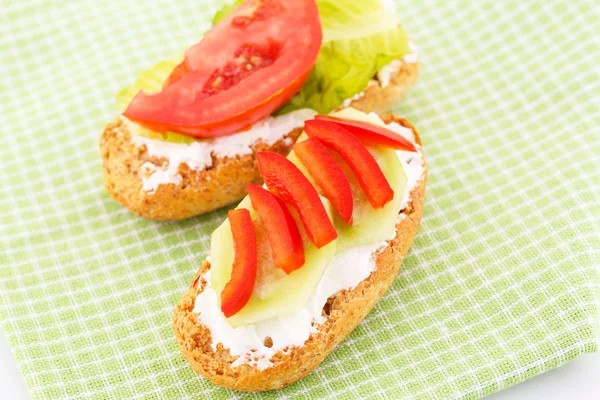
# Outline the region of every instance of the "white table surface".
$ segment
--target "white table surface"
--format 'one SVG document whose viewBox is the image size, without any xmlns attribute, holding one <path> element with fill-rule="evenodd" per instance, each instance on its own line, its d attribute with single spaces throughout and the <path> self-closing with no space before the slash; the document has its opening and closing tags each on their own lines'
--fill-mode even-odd
<svg viewBox="0 0 600 400">
<path fill-rule="evenodd" d="M 533 399 L 556 400 L 570 399 L 579 400 L 595 400 L 600 398 L 600 352 L 583 356 L 564 366 L 492 395 L 487 399 L 494 400 L 520 400 Z M 25 385 L 10 351 L 3 333 L 0 329 L 0 398 L 15 400 L 26 400 L 30 399 Z"/>
</svg>

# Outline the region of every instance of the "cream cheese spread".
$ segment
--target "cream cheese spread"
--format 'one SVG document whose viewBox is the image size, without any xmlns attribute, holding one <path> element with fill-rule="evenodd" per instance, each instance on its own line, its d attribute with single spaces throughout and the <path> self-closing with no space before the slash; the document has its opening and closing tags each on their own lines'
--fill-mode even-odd
<svg viewBox="0 0 600 400">
<path fill-rule="evenodd" d="M 194 312 L 199 314 L 199 321 L 211 331 L 212 342 L 211 346 L 215 351 L 219 342 L 237 359 L 231 366 L 248 364 L 262 370 L 273 366 L 270 358 L 279 351 L 286 351 L 290 348 L 303 346 L 312 333 L 316 333 L 318 326 L 327 320 L 322 315 L 322 310 L 328 298 L 345 289 L 353 289 L 370 275 L 376 268 L 375 255 L 387 247 L 387 242 L 376 242 L 368 245 L 352 248 L 335 255 L 323 275 L 308 303 L 301 311 L 282 317 L 278 317 L 235 328 L 231 327 L 220 310 L 217 294 L 210 284 L 210 271 L 201 277 L 207 282 L 204 289 L 196 298 Z M 424 167 L 421 149 L 417 144 L 418 152 L 396 151 L 408 179 L 400 210 L 404 209 L 410 200 L 410 191 L 423 179 Z M 414 143 L 415 139 L 412 131 L 396 123 L 390 123 L 385 126 Z M 272 346 L 268 347 L 264 344 L 267 337 L 271 338 Z M 405 214 L 399 214 L 398 221 L 404 219 Z M 395 231 L 385 237 L 394 238 Z"/>
<path fill-rule="evenodd" d="M 211 331 L 212 345 L 214 351 L 218 343 L 229 349 L 231 355 L 240 357 L 231 365 L 251 364 L 261 370 L 273 366 L 270 358 L 279 351 L 291 347 L 302 347 L 312 332 L 317 333 L 316 325 L 325 322 L 325 318 L 321 315 L 323 307 L 329 297 L 344 289 L 352 289 L 369 276 L 376 268 L 373 255 L 382 244 L 378 243 L 350 249 L 334 256 L 305 308 L 296 313 L 281 317 L 272 318 L 248 325 L 232 328 L 226 320 L 219 307 L 217 293 L 210 285 L 210 270 L 202 278 L 208 282 L 206 287 L 196 298 L 194 312 L 199 314 L 199 321 Z M 266 337 L 271 337 L 272 347 L 266 347 L 264 343 Z"/>
<path fill-rule="evenodd" d="M 234 134 L 203 141 L 196 141 L 190 144 L 176 143 L 148 138 L 138 134 L 139 125 L 123 118 L 132 136 L 132 142 L 140 147 L 145 146 L 149 155 L 168 160 L 164 165 L 158 167 L 151 163 L 146 163 L 142 166 L 146 175 L 142 177 L 143 184 L 142 191 L 154 192 L 162 184 L 173 184 L 178 185 L 182 179 L 179 170 L 180 165 L 186 163 L 191 170 L 199 171 L 211 166 L 213 157 L 231 157 L 252 153 L 252 145 L 259 141 L 271 145 L 280 140 L 293 129 L 303 126 L 305 120 L 313 118 L 317 111 L 307 109 L 301 109 L 277 117 L 269 116 L 255 124 L 248 130 Z"/>
<path fill-rule="evenodd" d="M 365 92 L 363 91 L 358 93 L 352 97 L 344 100 L 342 104 L 342 107 L 345 108 L 349 107 L 351 103 L 360 99 L 365 96 Z M 369 82 L 369 86 L 370 85 L 376 81 L 372 80 L 370 81 Z"/>
<path fill-rule="evenodd" d="M 395 72 L 399 70 L 403 63 L 406 64 L 416 64 L 418 61 L 418 49 L 415 43 L 411 40 L 409 40 L 408 45 L 409 45 L 410 53 L 407 54 L 401 59 L 394 60 L 390 63 L 377 72 L 377 79 L 381 87 L 384 88 L 388 86 L 391 81 L 392 76 Z"/>
</svg>

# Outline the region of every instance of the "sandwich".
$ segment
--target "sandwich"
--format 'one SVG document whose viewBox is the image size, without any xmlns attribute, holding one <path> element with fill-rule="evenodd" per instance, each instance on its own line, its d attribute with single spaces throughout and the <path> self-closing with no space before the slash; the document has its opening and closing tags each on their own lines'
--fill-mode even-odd
<svg viewBox="0 0 600 400">
<path fill-rule="evenodd" d="M 117 102 L 121 114 L 106 126 L 100 138 L 100 152 L 106 190 L 115 200 L 141 217 L 157 220 L 180 220 L 211 211 L 240 200 L 247 194 L 247 184 L 262 184 L 256 154 L 265 150 L 286 156 L 300 135 L 305 120 L 348 107 L 367 112 L 383 113 L 397 104 L 413 86 L 418 74 L 418 56 L 416 47 L 398 22 L 393 2 L 382 0 L 247 0 L 238 1 L 223 8 L 215 16 L 212 27 L 201 39 L 178 56 L 161 62 L 141 73 L 135 83 L 118 93 Z"/>
<path fill-rule="evenodd" d="M 248 194 L 212 234 L 210 254 L 201 264 L 190 286 L 177 305 L 173 316 L 173 328 L 182 353 L 196 372 L 218 385 L 241 391 L 261 391 L 277 389 L 290 385 L 313 371 L 328 355 L 364 318 L 393 282 L 417 231 L 422 214 L 427 170 L 418 133 L 408 121 L 394 115 L 377 115 L 348 108 L 329 115 L 318 115 L 304 122 L 303 131 L 287 157 L 266 150 L 255 154 L 264 186 L 248 184 Z"/>
</svg>

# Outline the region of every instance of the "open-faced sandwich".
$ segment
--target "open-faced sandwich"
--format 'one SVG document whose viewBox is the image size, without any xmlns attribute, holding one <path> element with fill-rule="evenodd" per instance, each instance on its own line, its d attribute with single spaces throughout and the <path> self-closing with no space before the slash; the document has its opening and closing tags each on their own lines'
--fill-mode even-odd
<svg viewBox="0 0 600 400">
<path fill-rule="evenodd" d="M 392 283 L 416 233 L 422 215 L 426 176 L 426 168 L 418 134 L 409 122 L 393 115 L 379 116 L 348 108 L 328 116 L 318 116 L 303 123 L 304 130 L 287 158 L 273 152 L 258 152 L 256 156 L 264 186 L 248 185 L 248 195 L 213 233 L 210 256 L 202 263 L 191 285 L 176 307 L 174 315 L 174 330 L 183 354 L 195 371 L 219 385 L 243 391 L 256 391 L 276 389 L 289 385 L 310 373 L 363 319 Z"/>
<path fill-rule="evenodd" d="M 159 220 L 172 220 L 188 218 L 240 200 L 247 192 L 246 185 L 262 183 L 255 154 L 260 151 L 270 151 L 285 155 L 301 133 L 304 121 L 340 108 L 351 107 L 364 111 L 385 112 L 401 100 L 415 82 L 418 72 L 418 60 L 416 48 L 398 22 L 393 1 L 377 0 L 245 0 L 224 8 L 216 15 L 212 29 L 180 56 L 159 63 L 141 75 L 134 84 L 119 93 L 116 99 L 123 115 L 107 125 L 101 137 L 100 146 L 105 184 L 108 193 L 120 203 L 142 217 Z"/>
</svg>

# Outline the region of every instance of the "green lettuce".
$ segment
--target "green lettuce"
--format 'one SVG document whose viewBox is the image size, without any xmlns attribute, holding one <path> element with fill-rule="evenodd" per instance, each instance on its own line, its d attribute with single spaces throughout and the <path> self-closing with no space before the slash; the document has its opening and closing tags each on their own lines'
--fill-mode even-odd
<svg viewBox="0 0 600 400">
<path fill-rule="evenodd" d="M 398 25 L 397 18 L 386 6 L 383 0 L 317 0 L 323 31 L 323 43 L 314 67 L 299 93 L 275 113 L 282 114 L 301 108 L 312 108 L 321 113 L 327 113 L 341 105 L 343 101 L 363 91 L 369 82 L 382 67 L 410 52 L 408 45 L 408 36 L 405 30 Z"/>
<path fill-rule="evenodd" d="M 340 39 L 322 43 L 323 44 L 314 67 L 302 88 L 292 99 L 275 113 L 282 114 L 301 108 L 312 108 L 320 113 L 325 114 L 338 107 L 347 99 L 364 90 L 370 81 L 380 69 L 394 60 L 401 57 L 409 52 L 407 34 L 400 26 L 387 31 L 381 32 L 364 37 L 348 39 Z"/>
</svg>

